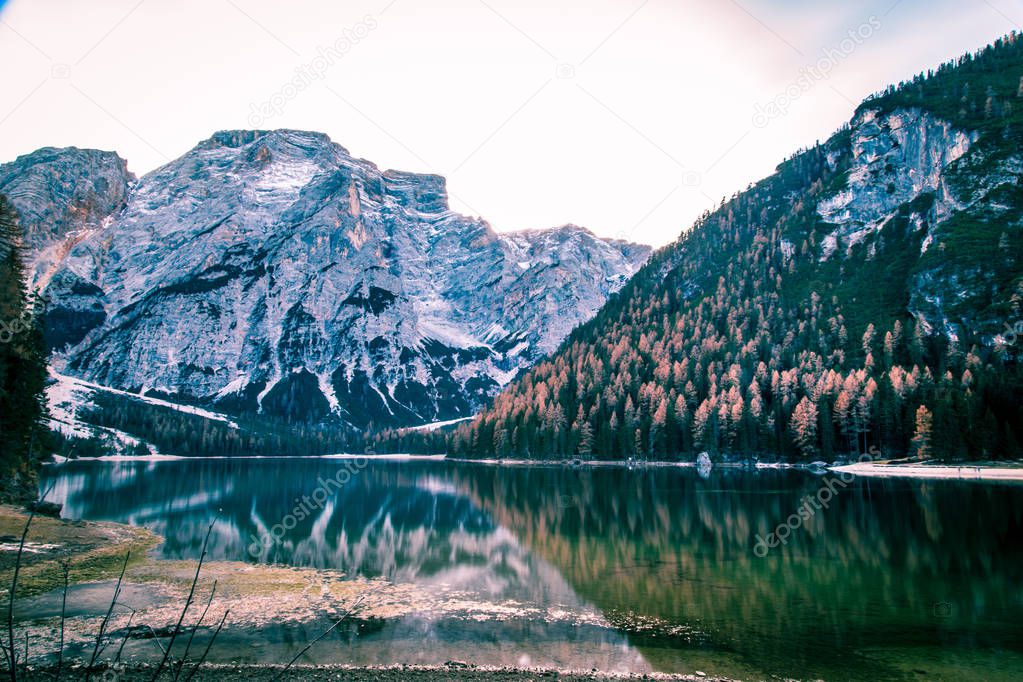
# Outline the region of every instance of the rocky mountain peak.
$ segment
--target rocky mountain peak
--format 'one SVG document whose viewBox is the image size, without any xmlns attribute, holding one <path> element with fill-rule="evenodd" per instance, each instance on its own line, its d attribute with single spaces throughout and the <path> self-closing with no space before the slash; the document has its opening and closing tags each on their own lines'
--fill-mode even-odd
<svg viewBox="0 0 1023 682">
<path fill-rule="evenodd" d="M 9 198 L 18 210 L 22 228 L 29 246 L 39 250 L 73 231 L 96 227 L 123 207 L 136 178 L 128 171 L 126 161 L 115 153 L 74 147 L 59 148 L 47 147 L 19 157 L 13 163 L 0 165 L 0 192 Z"/>
<path fill-rule="evenodd" d="M 219 131 L 180 157 L 135 181 L 125 177 L 111 197 L 98 192 L 108 165 L 92 168 L 86 155 L 58 190 L 104 196 L 102 225 L 53 242 L 45 277 L 36 280 L 52 297 L 47 319 L 57 369 L 112 387 L 146 392 L 242 413 L 267 413 L 305 421 L 335 417 L 356 426 L 413 424 L 468 416 L 516 373 L 556 347 L 574 326 L 588 318 L 646 259 L 650 248 L 603 240 L 576 226 L 508 234 L 497 234 L 482 220 L 451 212 L 443 176 L 380 169 L 313 131 Z M 25 211 L 63 200 L 44 182 L 34 194 L 21 192 Z M 21 160 L 0 168 L 0 177 L 21 177 Z M 37 168 L 36 175 L 59 174 L 57 169 Z"/>
</svg>

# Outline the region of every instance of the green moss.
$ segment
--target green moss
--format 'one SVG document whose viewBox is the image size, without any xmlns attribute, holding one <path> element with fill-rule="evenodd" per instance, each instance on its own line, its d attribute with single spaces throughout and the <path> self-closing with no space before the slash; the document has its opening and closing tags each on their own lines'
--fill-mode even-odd
<svg viewBox="0 0 1023 682">
<path fill-rule="evenodd" d="M 116 579 L 124 562 L 125 556 L 130 552 L 129 566 L 136 566 L 148 562 L 147 553 L 161 541 L 160 537 L 145 529 L 106 523 L 82 523 L 37 516 L 32 521 L 26 542 L 33 545 L 56 546 L 51 549 L 23 554 L 17 590 L 18 597 L 28 597 L 63 587 L 62 559 L 70 559 L 69 581 L 73 584 L 112 579 Z M 23 511 L 8 507 L 0 507 L 0 534 L 19 537 L 24 527 L 27 516 Z M 4 553 L 4 562 L 0 570 L 0 584 L 5 595 L 9 589 L 15 566 L 16 553 Z"/>
<path fill-rule="evenodd" d="M 116 579 L 123 565 L 126 554 L 130 551 L 129 567 L 139 565 L 148 561 L 146 553 L 158 544 L 159 538 L 140 537 L 132 541 L 101 549 L 82 555 L 72 556 L 69 577 L 70 584 L 76 584 Z M 57 561 L 47 562 L 26 568 L 19 577 L 18 597 L 29 597 L 63 587 L 63 572 Z"/>
</svg>

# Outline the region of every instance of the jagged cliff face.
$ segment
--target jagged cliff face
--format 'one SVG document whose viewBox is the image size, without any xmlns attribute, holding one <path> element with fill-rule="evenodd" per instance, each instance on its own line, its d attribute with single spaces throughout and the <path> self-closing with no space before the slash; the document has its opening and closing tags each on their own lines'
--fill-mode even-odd
<svg viewBox="0 0 1023 682">
<path fill-rule="evenodd" d="M 1023 156 L 998 144 L 978 145 L 979 133 L 958 129 L 951 123 L 914 107 L 885 112 L 867 107 L 852 120 L 847 146 L 833 144 L 829 162 L 833 170 L 846 168 L 845 187 L 817 204 L 817 215 L 833 229 L 823 239 L 820 260 L 846 259 L 857 244 L 866 246 L 866 266 L 886 267 L 875 258 L 882 230 L 895 220 L 908 221 L 918 247 L 903 256 L 910 271 L 907 310 L 928 332 L 960 340 L 966 331 L 984 333 L 994 343 L 1005 322 L 1012 291 L 999 291 L 995 269 L 1003 263 L 980 259 L 971 250 L 976 240 L 998 242 L 1000 232 L 1020 229 L 1019 181 L 1023 171 Z"/>
<path fill-rule="evenodd" d="M 108 224 L 111 217 L 123 209 L 136 178 L 128 172 L 126 162 L 114 153 L 95 150 L 43 148 L 0 167 L 0 193 L 8 197 L 18 210 L 20 223 L 28 247 L 34 254 L 32 271 L 28 274 L 33 282 L 45 284 L 53 274 L 54 266 L 62 260 L 68 247 Z"/>
<path fill-rule="evenodd" d="M 940 192 L 942 200 L 936 207 L 935 219 L 945 219 L 954 204 L 943 181 L 943 173 L 948 166 L 966 154 L 977 136 L 953 129 L 949 123 L 917 110 L 895 112 L 884 116 L 873 110 L 867 110 L 853 120 L 851 134 L 851 156 L 845 189 L 819 204 L 818 213 L 824 221 L 837 225 L 838 229 L 825 239 L 824 258 L 831 257 L 840 239 L 847 249 L 881 226 L 901 206 L 915 200 L 923 194 Z M 833 157 L 832 167 L 838 162 Z"/>
<path fill-rule="evenodd" d="M 576 226 L 499 236 L 483 221 L 451 212 L 443 177 L 380 170 L 315 132 L 220 132 L 180 158 L 143 177 L 127 196 L 125 185 L 95 204 L 89 221 L 57 225 L 37 249 L 37 281 L 52 298 L 47 315 L 57 366 L 72 374 L 113 387 L 158 393 L 238 412 L 258 412 L 314 420 L 334 415 L 358 427 L 412 424 L 467 416 L 522 368 L 556 347 L 572 327 L 591 316 L 647 258 L 647 247 L 601 240 Z M 44 202 L 50 212 L 73 203 L 63 195 L 40 191 L 11 196 L 22 212 Z M 89 157 L 64 158 L 83 153 L 70 149 L 54 161 L 83 184 L 93 183 Z M 24 158 L 0 170 L 0 178 L 17 176 Z M 69 197 L 86 193 L 72 181 Z"/>
</svg>

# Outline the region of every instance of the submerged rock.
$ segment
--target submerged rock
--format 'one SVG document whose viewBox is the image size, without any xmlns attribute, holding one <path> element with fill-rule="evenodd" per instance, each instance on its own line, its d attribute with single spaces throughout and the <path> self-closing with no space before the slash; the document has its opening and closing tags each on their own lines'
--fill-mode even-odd
<svg viewBox="0 0 1023 682">
<path fill-rule="evenodd" d="M 35 501 L 26 506 L 27 510 L 35 512 L 37 514 L 54 518 L 60 518 L 60 515 L 63 505 L 47 501 Z"/>
</svg>

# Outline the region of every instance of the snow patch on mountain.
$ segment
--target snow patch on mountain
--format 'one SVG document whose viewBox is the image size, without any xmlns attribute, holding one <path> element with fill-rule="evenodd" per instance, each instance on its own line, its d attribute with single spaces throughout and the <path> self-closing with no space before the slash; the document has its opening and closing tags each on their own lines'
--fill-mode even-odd
<svg viewBox="0 0 1023 682">
<path fill-rule="evenodd" d="M 62 374 L 134 394 L 149 393 L 168 402 L 196 404 L 216 413 L 267 414 L 311 422 L 332 415 L 355 426 L 406 425 L 467 417 L 522 369 L 556 348 L 573 327 L 587 320 L 647 260 L 649 247 L 598 238 L 577 225 L 498 235 L 485 221 L 453 213 L 448 204 L 444 177 L 380 170 L 318 133 L 282 130 L 218 132 L 183 156 L 134 181 L 116 156 L 61 149 L 0 167 L 0 180 L 18 189 L 22 170 L 30 168 L 28 191 L 15 191 L 19 212 L 76 217 L 78 196 L 89 195 L 95 207 L 87 220 L 68 220 L 46 235 L 36 229 L 37 282 L 52 300 L 46 311 L 55 366 Z M 42 179 L 60 177 L 59 192 Z"/>
</svg>

